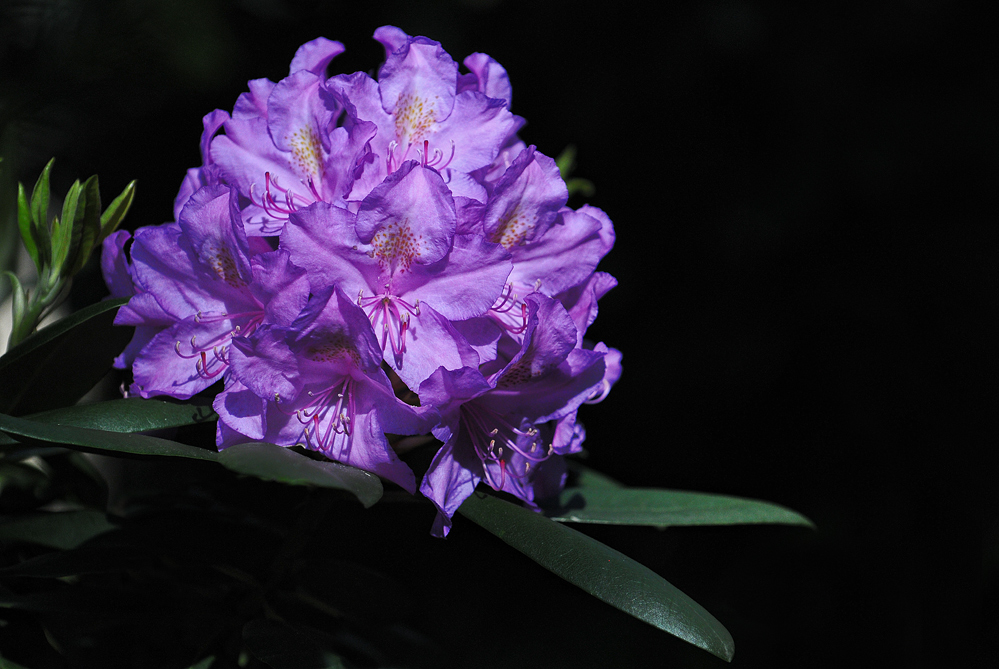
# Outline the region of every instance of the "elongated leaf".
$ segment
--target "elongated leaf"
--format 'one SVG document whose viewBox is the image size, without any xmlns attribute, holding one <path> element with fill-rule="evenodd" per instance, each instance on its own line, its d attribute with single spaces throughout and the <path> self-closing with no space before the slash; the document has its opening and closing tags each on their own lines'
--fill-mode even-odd
<svg viewBox="0 0 999 669">
<path fill-rule="evenodd" d="M 58 549 L 65 550 L 74 548 L 91 538 L 115 528 L 106 518 L 104 513 L 91 510 L 81 510 L 53 513 L 39 513 L 0 523 L 0 541 L 16 541 L 27 542 Z"/>
<path fill-rule="evenodd" d="M 0 412 L 11 414 L 32 413 L 74 404 L 102 378 L 111 367 L 114 357 L 122 351 L 131 336 L 132 328 L 113 327 L 113 320 L 117 309 L 128 300 L 122 298 L 106 301 L 87 307 L 31 335 L 0 358 Z"/>
<path fill-rule="evenodd" d="M 764 501 L 721 495 L 662 489 L 589 487 L 591 488 L 566 488 L 559 497 L 559 508 L 545 512 L 553 521 L 568 522 L 658 526 L 721 525 L 744 524 L 788 524 L 815 527 L 810 520 L 798 513 L 779 505 Z"/>
<path fill-rule="evenodd" d="M 50 260 L 50 239 L 48 215 L 48 209 L 50 201 L 50 173 L 54 163 L 53 157 L 43 169 L 32 191 L 30 206 L 32 225 L 31 235 L 35 242 L 39 260 L 36 264 L 36 268 L 40 268 Z"/>
<path fill-rule="evenodd" d="M 23 243 L 29 254 L 37 270 L 40 270 L 40 263 L 38 253 L 38 245 L 35 240 L 35 234 L 33 233 L 32 214 L 23 184 L 19 183 L 17 200 L 18 208 L 18 224 L 20 233 Z"/>
<path fill-rule="evenodd" d="M 623 488 L 625 486 L 612 478 L 595 470 L 585 466 L 574 460 L 568 460 L 567 463 L 569 470 L 575 477 L 575 482 L 574 487 L 585 488 Z"/>
<path fill-rule="evenodd" d="M 193 425 L 216 420 L 216 415 L 209 404 L 182 403 L 156 399 L 126 398 L 69 407 L 33 414 L 27 418 L 31 420 L 124 433 L 133 433 Z"/>
<path fill-rule="evenodd" d="M 78 219 L 82 219 L 86 203 L 85 194 L 78 179 L 71 186 L 64 199 L 61 217 L 53 221 L 52 236 L 52 265 L 57 271 L 65 265 L 72 247 L 73 231 L 78 224 Z"/>
<path fill-rule="evenodd" d="M 256 619 L 246 624 L 243 629 L 243 639 L 246 649 L 258 660 L 275 669 L 342 669 L 344 665 L 339 657 L 321 644 L 311 636 L 285 623 L 272 620 Z"/>
<path fill-rule="evenodd" d="M 24 418 L 30 420 L 125 433 L 143 432 L 192 425 L 215 420 L 217 416 L 208 404 L 181 403 L 154 399 L 128 398 L 62 408 L 29 415 Z M 12 438 L 0 433 L 0 446 L 19 443 Z"/>
<path fill-rule="evenodd" d="M 346 490 L 354 494 L 368 508 L 380 499 L 384 488 L 376 475 L 353 467 L 334 462 L 324 462 L 313 460 L 290 449 L 263 442 L 252 442 L 229 447 L 219 454 L 219 462 L 231 470 L 263 479 L 298 485 L 315 485 L 323 487 Z"/>
<path fill-rule="evenodd" d="M 218 461 L 219 453 L 164 439 L 137 434 L 126 434 L 41 422 L 0 414 L 0 431 L 12 436 L 21 441 L 43 442 L 74 447 L 78 450 L 142 456 L 159 456 L 180 457 L 203 460 Z"/>
<path fill-rule="evenodd" d="M 463 503 L 459 512 L 550 571 L 603 601 L 633 616 L 695 645 L 727 661 L 731 661 L 734 653 L 734 641 L 724 626 L 702 607 L 674 586 L 647 568 L 615 550 L 587 536 L 533 512 L 495 497 L 475 493 Z"/>
<path fill-rule="evenodd" d="M 126 187 L 120 195 L 112 201 L 105 211 L 101 215 L 100 221 L 101 233 L 96 242 L 99 243 L 110 234 L 116 230 L 127 213 L 132 203 L 135 193 L 136 181 L 132 180 Z"/>
<path fill-rule="evenodd" d="M 44 442 L 92 452 L 143 456 L 180 457 L 218 462 L 234 472 L 293 485 L 312 485 L 349 491 L 367 508 L 379 500 L 384 490 L 378 476 L 359 469 L 338 463 L 317 461 L 286 448 L 266 443 L 254 442 L 232 446 L 220 453 L 164 439 L 138 434 L 121 433 L 32 420 L 0 414 L 0 431 L 9 435 L 19 442 Z"/>
<path fill-rule="evenodd" d="M 14 662 L 11 660 L 7 659 L 0 655 L 0 669 L 27 669 L 25 666 Z"/>
<path fill-rule="evenodd" d="M 66 278 L 72 277 L 80 271 L 89 258 L 94 247 L 100 238 L 101 230 L 101 202 L 97 175 L 93 175 L 84 182 L 81 189 L 81 204 L 78 208 L 73 224 L 70 250 L 63 273 Z"/>
<path fill-rule="evenodd" d="M 210 656 L 193 665 L 188 669 L 207 669 L 211 666 L 215 659 L 215 656 Z"/>
</svg>

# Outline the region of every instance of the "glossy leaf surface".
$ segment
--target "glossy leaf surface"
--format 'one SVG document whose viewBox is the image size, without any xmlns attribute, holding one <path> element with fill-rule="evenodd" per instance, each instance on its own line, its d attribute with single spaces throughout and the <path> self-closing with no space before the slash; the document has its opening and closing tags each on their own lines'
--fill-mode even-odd
<svg viewBox="0 0 999 669">
<path fill-rule="evenodd" d="M 734 653 L 734 641 L 723 625 L 701 606 L 663 578 L 630 558 L 596 540 L 534 512 L 492 496 L 475 493 L 463 503 L 459 512 L 550 571 L 610 605 L 699 647 L 727 661 L 731 661 Z"/>
<path fill-rule="evenodd" d="M 787 524 L 814 527 L 810 520 L 796 512 L 774 503 L 744 498 L 695 492 L 660 489 L 594 487 L 566 488 L 559 497 L 560 506 L 545 513 L 553 520 L 567 522 L 658 526 L 720 525 L 743 524 Z"/>
<path fill-rule="evenodd" d="M 350 491 L 358 498 L 365 507 L 370 507 L 381 497 L 383 490 L 381 482 L 377 476 L 359 469 L 338 463 L 313 460 L 290 449 L 263 442 L 252 442 L 229 447 L 218 455 L 219 462 L 231 470 L 266 480 L 272 480 L 295 485 L 313 485 Z"/>
<path fill-rule="evenodd" d="M 143 456 L 162 456 L 181 457 L 214 461 L 218 460 L 218 453 L 204 449 L 164 439 L 138 434 L 125 434 L 100 430 L 48 423 L 0 414 L 0 430 L 14 437 L 19 441 L 45 442 L 59 445 L 74 446 L 81 450 Z"/>
</svg>

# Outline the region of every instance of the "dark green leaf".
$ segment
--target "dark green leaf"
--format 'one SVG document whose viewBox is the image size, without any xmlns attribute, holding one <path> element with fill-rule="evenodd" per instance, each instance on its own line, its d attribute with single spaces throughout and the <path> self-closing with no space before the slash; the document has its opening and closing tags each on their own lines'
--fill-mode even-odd
<svg viewBox="0 0 999 669">
<path fill-rule="evenodd" d="M 83 405 L 79 405 L 32 414 L 25 417 L 29 420 L 124 433 L 144 432 L 192 425 L 216 420 L 217 416 L 208 404 L 184 403 L 154 399 L 128 398 Z M 19 443 L 14 439 L 0 434 L 0 446 Z"/>
<path fill-rule="evenodd" d="M 203 460 L 215 461 L 219 460 L 219 453 L 168 440 L 139 434 L 126 434 L 41 422 L 0 414 L 0 430 L 14 437 L 19 441 L 43 442 L 74 447 L 78 450 L 145 456 L 157 456 L 180 457 Z"/>
<path fill-rule="evenodd" d="M 263 479 L 298 485 L 312 485 L 349 491 L 355 495 L 365 507 L 370 507 L 381 497 L 383 490 L 381 482 L 376 475 L 341 463 L 317 461 L 284 447 L 262 442 L 253 442 L 232 446 L 221 452 L 218 457 L 220 463 L 231 470 Z"/>
<path fill-rule="evenodd" d="M 91 538 L 115 528 L 107 519 L 103 512 L 91 510 L 81 510 L 53 513 L 40 513 L 0 522 L 0 541 L 16 541 L 32 543 L 56 549 L 66 550 L 74 548 Z"/>
<path fill-rule="evenodd" d="M 112 326 L 117 309 L 128 300 L 122 298 L 100 302 L 85 308 L 31 335 L 0 358 L 0 412 L 11 414 L 26 414 L 74 404 L 108 372 L 114 359 L 124 348 L 131 336 L 132 329 Z"/>
<path fill-rule="evenodd" d="M 209 404 L 185 403 L 155 399 L 127 398 L 69 407 L 33 414 L 27 418 L 31 420 L 124 433 L 142 432 L 193 425 L 216 420 L 216 415 Z"/>
<path fill-rule="evenodd" d="M 112 201 L 108 207 L 101 215 L 100 221 L 101 233 L 97 242 L 100 242 L 109 235 L 116 230 L 127 213 L 134 199 L 136 182 L 133 180 L 126 187 L 120 195 Z"/>
<path fill-rule="evenodd" d="M 0 654 L 0 669 L 28 669 L 22 665 L 6 659 Z"/>
<path fill-rule="evenodd" d="M 342 669 L 344 666 L 341 658 L 318 642 L 313 635 L 307 634 L 287 624 L 275 620 L 255 619 L 246 624 L 243 629 L 243 639 L 246 649 L 253 657 L 275 669 Z"/>
<path fill-rule="evenodd" d="M 49 476 L 39 468 L 31 465 L 13 461 L 3 458 L 0 462 L 0 492 L 5 488 L 10 487 L 30 492 L 37 497 L 41 497 L 43 492 L 50 484 Z"/>
<path fill-rule="evenodd" d="M 587 488 L 623 488 L 625 486 L 617 481 L 597 471 L 585 466 L 574 460 L 568 460 L 567 463 L 569 470 L 575 477 L 575 481 L 572 487 Z"/>
<path fill-rule="evenodd" d="M 555 521 L 568 522 L 659 526 L 755 524 L 790 524 L 814 527 L 810 520 L 791 510 L 774 503 L 729 496 L 663 489 L 583 487 L 565 489 L 559 497 L 559 508 L 548 511 L 547 515 Z"/>
<path fill-rule="evenodd" d="M 734 653 L 734 643 L 728 631 L 705 609 L 658 575 L 630 558 L 587 536 L 524 508 L 491 496 L 475 493 L 463 503 L 459 512 L 550 571 L 603 601 L 658 628 L 687 641 L 727 661 L 731 661 Z"/>
</svg>

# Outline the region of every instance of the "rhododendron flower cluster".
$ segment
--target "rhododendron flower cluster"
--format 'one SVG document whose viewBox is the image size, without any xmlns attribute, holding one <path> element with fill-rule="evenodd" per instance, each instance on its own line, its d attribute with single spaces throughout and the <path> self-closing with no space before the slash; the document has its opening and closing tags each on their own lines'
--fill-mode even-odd
<svg viewBox="0 0 999 669">
<path fill-rule="evenodd" d="M 114 233 L 104 244 L 103 271 L 114 295 L 131 297 L 117 314 L 116 324 L 136 326 L 134 338 L 115 364 L 133 371 L 130 393 L 144 397 L 163 395 L 186 399 L 222 381 L 216 400 L 218 448 L 252 440 L 305 448 L 377 474 L 415 494 L 418 482 L 386 436 L 433 434 L 442 443 L 418 489 L 439 508 L 433 533 L 446 536 L 455 511 L 481 481 L 533 505 L 558 493 L 567 477 L 563 456 L 580 450 L 585 434 L 575 415 L 581 403 L 602 400 L 620 373 L 620 352 L 583 338 L 597 314 L 597 301 L 617 282 L 595 268 L 615 242 L 611 220 L 597 207 L 566 208 L 568 192 L 554 160 L 517 138 L 524 121 L 510 112 L 511 88 L 505 69 L 483 53 L 467 57 L 464 72 L 437 42 L 385 26 L 374 33 L 387 55 L 376 80 L 363 73 L 326 77 L 327 67 L 344 46 L 321 37 L 300 47 L 282 81 L 254 80 L 229 113 L 217 110 L 204 117 L 201 166 L 188 171 L 175 202 L 175 222 L 136 231 Z"/>
</svg>

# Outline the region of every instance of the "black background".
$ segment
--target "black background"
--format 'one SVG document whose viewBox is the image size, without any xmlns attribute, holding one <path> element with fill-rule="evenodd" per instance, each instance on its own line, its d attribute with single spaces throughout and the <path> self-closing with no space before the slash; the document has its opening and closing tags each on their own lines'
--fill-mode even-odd
<svg viewBox="0 0 999 669">
<path fill-rule="evenodd" d="M 809 515 L 820 531 L 775 527 L 698 529 L 586 528 L 588 532 L 651 567 L 703 604 L 731 630 L 737 643 L 735 666 L 970 666 L 995 638 L 997 540 L 995 442 L 983 427 L 996 408 L 994 371 L 996 288 L 996 72 L 987 65 L 994 25 L 952 3 L 926 1 L 809 5 L 741 0 L 672 3 L 649 13 L 627 3 L 492 0 L 398 1 L 352 4 L 271 0 L 148 2 L 5 2 L 0 5 L 0 117 L 5 164 L 29 184 L 50 156 L 57 156 L 54 188 L 97 172 L 107 198 L 137 177 L 138 195 L 127 227 L 167 222 L 185 169 L 199 164 L 200 117 L 215 108 L 230 109 L 249 78 L 282 79 L 297 46 L 322 34 L 347 45 L 330 72 L 374 71 L 383 51 L 369 36 L 382 23 L 439 40 L 457 61 L 476 50 L 488 53 L 506 67 L 513 85 L 513 111 L 529 121 L 520 136 L 552 157 L 570 143 L 578 148 L 577 174 L 597 185 L 590 203 L 604 209 L 615 223 L 618 244 L 600 267 L 619 279 L 588 335 L 624 351 L 624 376 L 605 403 L 583 410 L 590 465 L 628 484 L 709 491 L 773 500 Z M 441 613 L 441 632 L 479 666 L 721 666 L 722 662 L 596 603 L 509 552 L 510 570 L 476 576 L 448 614 Z M 94 275 L 73 294 L 79 307 L 103 295 Z M 450 546 L 479 531 L 459 518 Z"/>
</svg>

